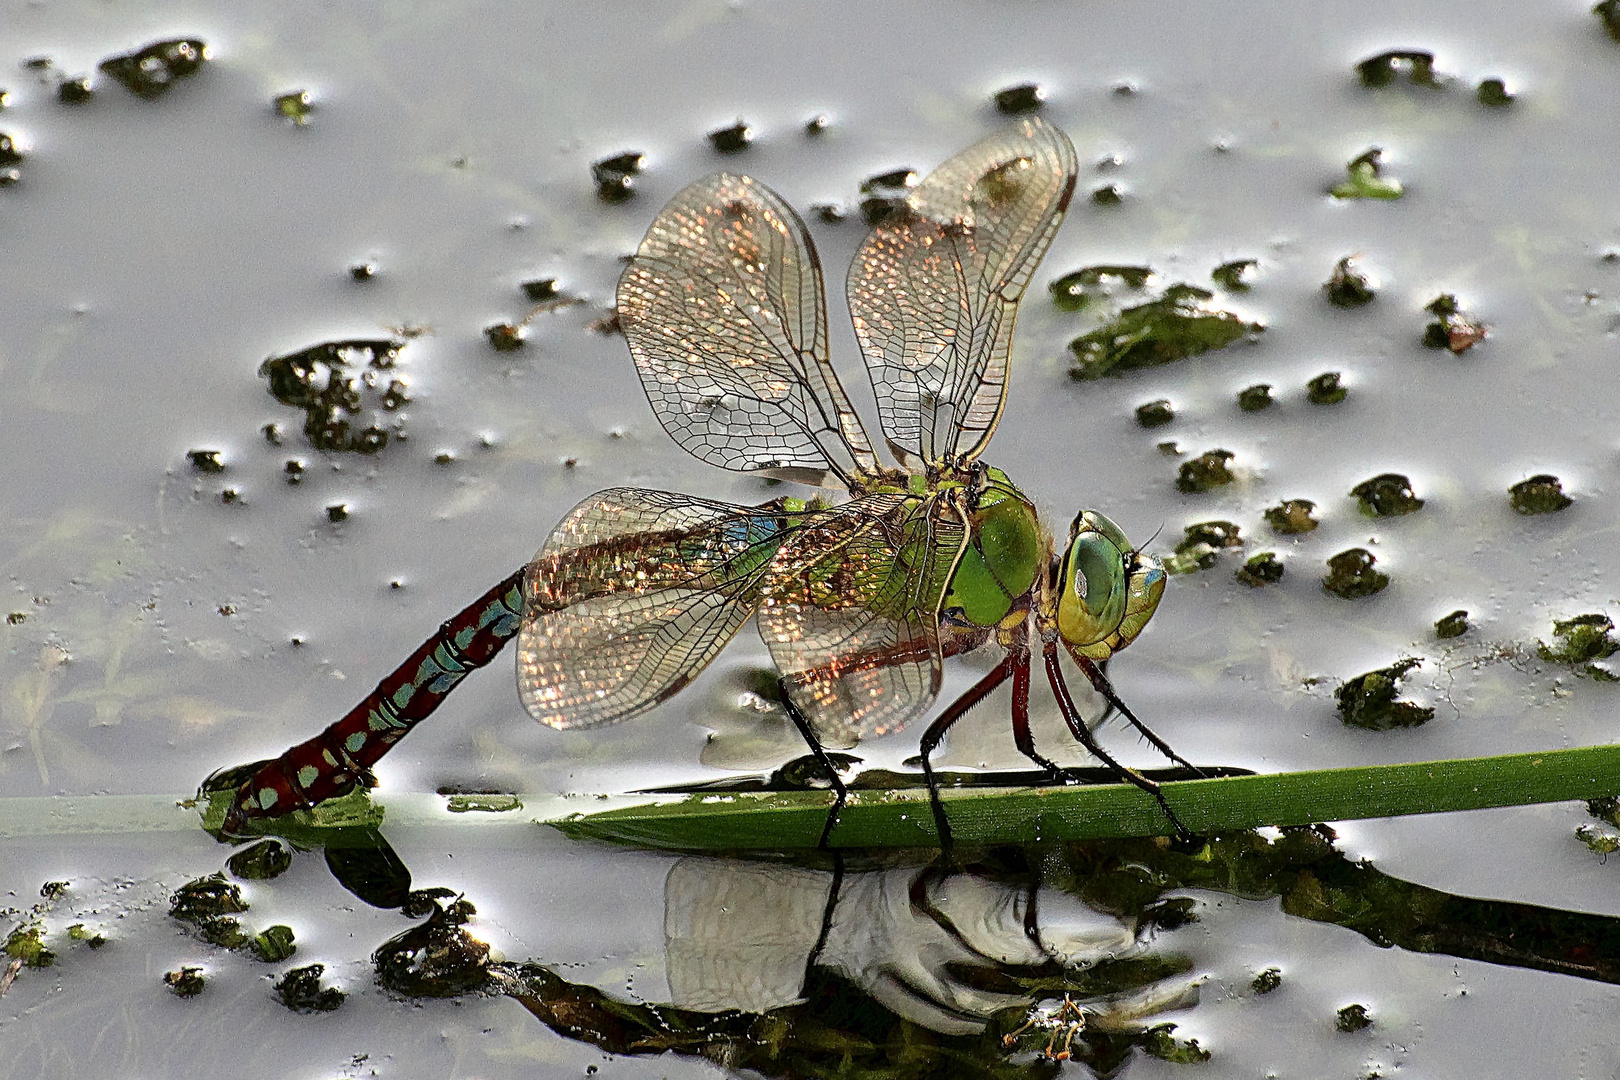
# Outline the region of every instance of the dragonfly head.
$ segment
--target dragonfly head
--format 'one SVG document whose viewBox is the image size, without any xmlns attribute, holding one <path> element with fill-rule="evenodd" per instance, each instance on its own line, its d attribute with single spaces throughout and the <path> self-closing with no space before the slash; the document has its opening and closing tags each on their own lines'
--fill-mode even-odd
<svg viewBox="0 0 1620 1080">
<path fill-rule="evenodd" d="M 1078 515 L 1071 526 L 1068 547 L 1059 566 L 1057 619 L 1060 636 L 1076 653 L 1100 661 L 1123 649 L 1135 639 L 1155 612 L 1165 586 L 1166 574 L 1158 558 L 1132 547 L 1118 526 L 1102 514 L 1089 510 Z"/>
</svg>

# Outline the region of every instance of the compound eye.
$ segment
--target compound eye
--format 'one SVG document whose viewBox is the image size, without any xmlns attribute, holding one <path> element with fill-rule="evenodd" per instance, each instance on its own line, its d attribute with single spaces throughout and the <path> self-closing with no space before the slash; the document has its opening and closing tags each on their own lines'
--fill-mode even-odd
<svg viewBox="0 0 1620 1080">
<path fill-rule="evenodd" d="M 1088 527 L 1082 522 L 1064 564 L 1064 578 L 1058 612 L 1059 632 L 1069 644 L 1079 647 L 1092 645 L 1104 640 L 1118 629 L 1127 612 L 1129 585 L 1126 563 L 1126 551 L 1102 531 Z"/>
</svg>

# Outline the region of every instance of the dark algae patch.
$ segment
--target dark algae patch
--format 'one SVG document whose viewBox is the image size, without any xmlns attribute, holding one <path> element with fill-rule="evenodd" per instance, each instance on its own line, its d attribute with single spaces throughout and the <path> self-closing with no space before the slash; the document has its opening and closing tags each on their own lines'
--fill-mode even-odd
<svg viewBox="0 0 1620 1080">
<path fill-rule="evenodd" d="M 1222 288 L 1232 292 L 1244 292 L 1250 289 L 1250 281 L 1258 264 L 1257 259 L 1247 258 L 1231 261 L 1217 266 L 1211 273 L 1211 279 Z"/>
<path fill-rule="evenodd" d="M 1111 279 L 1119 281 L 1124 287 L 1131 289 L 1143 289 L 1154 272 L 1150 267 L 1105 264 L 1086 267 L 1065 274 L 1049 283 L 1049 289 L 1055 305 L 1061 310 L 1075 312 L 1085 310 Z"/>
<path fill-rule="evenodd" d="M 490 946 L 469 935 L 463 925 L 474 912 L 471 904 L 461 901 L 446 905 L 433 900 L 434 911 L 425 922 L 390 939 L 375 951 L 372 958 L 380 984 L 392 992 L 409 997 L 449 998 L 485 989 L 490 981 Z"/>
<path fill-rule="evenodd" d="M 1324 283 L 1323 288 L 1330 305 L 1347 309 L 1363 306 L 1375 300 L 1376 293 L 1368 277 L 1353 267 L 1354 256 L 1346 256 L 1337 261 L 1328 281 Z"/>
<path fill-rule="evenodd" d="M 1437 620 L 1434 625 L 1434 631 L 1437 638 L 1444 640 L 1455 638 L 1464 635 L 1470 628 L 1467 610 L 1458 609 Z"/>
<path fill-rule="evenodd" d="M 1027 83 L 1008 87 L 994 93 L 994 101 L 997 111 L 1008 116 L 1022 115 L 1038 111 L 1045 104 L 1047 94 L 1039 84 Z"/>
<path fill-rule="evenodd" d="M 1599 664 L 1620 649 L 1620 644 L 1611 636 L 1615 625 L 1607 615 L 1600 613 L 1589 613 L 1553 623 L 1553 644 L 1537 640 L 1537 653 L 1546 662 L 1570 665 L 1577 674 L 1603 681 L 1615 681 L 1620 678 L 1607 665 Z"/>
<path fill-rule="evenodd" d="M 1087 380 L 1175 362 L 1223 348 L 1261 333 L 1265 326 L 1209 305 L 1214 294 L 1189 284 L 1170 285 L 1160 298 L 1122 310 L 1108 324 L 1072 340 L 1069 346 L 1076 360 L 1069 373 L 1074 379 Z"/>
<path fill-rule="evenodd" d="M 1239 526 L 1229 521 L 1214 520 L 1192 524 L 1184 528 L 1184 536 L 1176 546 L 1173 554 L 1165 563 L 1167 571 L 1173 574 L 1190 573 L 1200 569 L 1208 569 L 1216 565 L 1218 552 L 1223 549 L 1241 547 L 1243 543 Z"/>
<path fill-rule="evenodd" d="M 187 456 L 194 470 L 200 473 L 211 474 L 223 473 L 226 467 L 222 451 L 210 449 L 194 449 L 187 452 Z"/>
<path fill-rule="evenodd" d="M 393 377 L 384 385 L 381 374 L 392 368 L 405 341 L 392 339 L 349 339 L 323 343 L 292 353 L 267 359 L 259 367 L 259 376 L 267 381 L 270 394 L 283 404 L 305 411 L 304 434 L 315 449 L 337 452 L 377 453 L 389 443 L 389 433 L 375 418 L 363 428 L 359 426 L 367 397 L 373 398 L 373 409 L 385 412 L 394 410 L 406 398 L 404 382 Z"/>
<path fill-rule="evenodd" d="M 1246 412 L 1257 412 L 1270 408 L 1275 402 L 1272 392 L 1272 387 L 1268 384 L 1256 384 L 1241 390 L 1237 396 L 1237 403 L 1240 410 Z"/>
<path fill-rule="evenodd" d="M 1263 552 L 1250 557 L 1235 573 L 1236 580 L 1245 585 L 1254 588 L 1281 581 L 1285 572 L 1284 564 L 1271 552 Z"/>
<path fill-rule="evenodd" d="M 863 218 L 869 226 L 876 226 L 894 213 L 904 208 L 911 189 L 918 183 L 918 175 L 915 170 L 908 167 L 902 167 L 868 177 L 861 182 L 859 188 L 861 196 L 860 207 Z"/>
<path fill-rule="evenodd" d="M 1390 584 L 1388 575 L 1375 569 L 1376 558 L 1364 548 L 1356 547 L 1337 554 L 1327 559 L 1328 572 L 1322 580 L 1323 587 L 1327 592 L 1345 599 L 1357 599 L 1367 597 L 1382 591 Z"/>
<path fill-rule="evenodd" d="M 265 838 L 233 854 L 227 862 L 227 867 L 233 875 L 244 880 L 273 880 L 291 867 L 292 852 L 285 844 L 274 838 Z"/>
<path fill-rule="evenodd" d="M 1525 516 L 1558 512 L 1572 505 L 1573 500 L 1563 492 L 1561 481 L 1551 474 L 1539 474 L 1511 486 L 1509 490 L 1510 504 L 1515 512 Z"/>
<path fill-rule="evenodd" d="M 1342 403 L 1347 398 L 1347 388 L 1341 384 L 1341 372 L 1326 372 L 1309 380 L 1307 384 L 1307 398 L 1311 403 L 1321 405 L 1332 405 Z"/>
<path fill-rule="evenodd" d="M 251 939 L 249 943 L 249 949 L 259 960 L 269 963 L 279 962 L 289 958 L 297 952 L 293 930 L 286 925 L 278 924 L 269 927 Z"/>
<path fill-rule="evenodd" d="M 723 154 L 735 154 L 747 149 L 753 140 L 753 131 L 745 121 L 739 119 L 734 125 L 708 132 L 707 138 L 716 151 Z"/>
<path fill-rule="evenodd" d="M 1346 681 L 1336 692 L 1339 716 L 1345 725 L 1375 731 L 1384 731 L 1399 727 L 1417 727 L 1433 719 L 1434 709 L 1397 699 L 1399 681 L 1407 672 L 1421 663 L 1417 658 L 1408 658 L 1388 667 L 1367 672 Z"/>
<path fill-rule="evenodd" d="M 198 39 L 173 39 L 155 42 L 133 52 L 104 59 L 98 67 L 101 71 L 122 85 L 133 94 L 145 100 L 156 100 L 168 92 L 176 80 L 194 75 L 208 58 L 208 51 L 204 42 Z"/>
<path fill-rule="evenodd" d="M 1357 499 L 1360 512 L 1369 517 L 1384 518 L 1410 514 L 1422 508 L 1424 500 L 1416 497 L 1409 479 L 1402 474 L 1384 473 L 1362 482 L 1351 489 L 1349 495 Z"/>
<path fill-rule="evenodd" d="M 625 202 L 635 194 L 635 179 L 645 166 L 645 155 L 639 151 L 624 151 L 596 161 L 591 167 L 591 174 L 599 198 L 605 202 L 612 204 Z"/>
<path fill-rule="evenodd" d="M 1443 292 L 1426 306 L 1424 310 L 1437 317 L 1426 325 L 1422 340 L 1424 346 L 1433 349 L 1446 349 L 1459 356 L 1485 339 L 1489 329 L 1482 321 L 1461 309 L 1455 295 Z"/>
<path fill-rule="evenodd" d="M 1480 104 L 1490 108 L 1506 108 L 1512 104 L 1516 96 L 1509 91 L 1504 80 L 1500 78 L 1488 78 L 1481 81 L 1478 85 L 1476 96 Z"/>
<path fill-rule="evenodd" d="M 1355 67 L 1363 87 L 1378 88 L 1391 85 L 1404 74 L 1407 80 L 1414 85 L 1440 87 L 1440 80 L 1434 69 L 1434 55 L 1430 52 L 1421 50 L 1395 49 L 1361 60 Z"/>
<path fill-rule="evenodd" d="M 275 985 L 275 990 L 282 1003 L 291 1010 L 302 1013 L 334 1011 L 341 1006 L 346 996 L 342 991 L 332 987 L 323 986 L 321 980 L 325 968 L 323 964 L 318 963 L 290 970 Z"/>
<path fill-rule="evenodd" d="M 545 278 L 522 281 L 519 286 L 526 299 L 535 303 L 543 303 L 554 300 L 559 297 L 560 289 L 559 284 L 556 278 Z"/>
<path fill-rule="evenodd" d="M 1143 404 L 1137 407 L 1134 413 L 1137 425 L 1149 429 L 1167 425 L 1173 421 L 1174 413 L 1171 401 L 1161 398 Z"/>
<path fill-rule="evenodd" d="M 88 77 L 78 77 L 64 80 L 58 85 L 58 99 L 61 103 L 74 106 L 86 104 L 93 100 L 95 92 Z"/>
<path fill-rule="evenodd" d="M 1091 200 L 1094 205 L 1101 207 L 1117 206 L 1124 201 L 1125 192 L 1118 184 L 1102 184 L 1091 192 Z"/>
<path fill-rule="evenodd" d="M 1269 994 L 1280 987 L 1282 980 L 1282 974 L 1279 968 L 1269 967 L 1256 975 L 1251 982 L 1251 990 L 1258 995 Z"/>
<path fill-rule="evenodd" d="M 1384 153 L 1380 147 L 1372 147 L 1346 164 L 1348 178 L 1333 186 L 1328 192 L 1332 197 L 1340 200 L 1363 199 L 1393 200 L 1402 197 L 1403 187 L 1399 180 L 1384 175 L 1383 166 Z"/>
<path fill-rule="evenodd" d="M 1592 8 L 1593 13 L 1597 16 L 1610 39 L 1620 44 L 1620 0 L 1602 0 Z"/>
<path fill-rule="evenodd" d="M 1366 1006 L 1358 1003 L 1354 1003 L 1341 1008 L 1336 1012 L 1335 1026 L 1338 1031 L 1345 1033 L 1353 1033 L 1366 1029 L 1372 1025 L 1373 1021 Z"/>
<path fill-rule="evenodd" d="M 308 91 L 298 90 L 284 93 L 274 97 L 272 104 L 276 113 L 297 126 L 306 126 L 315 108 L 312 97 Z"/>
<path fill-rule="evenodd" d="M 1176 485 L 1177 489 L 1184 493 L 1204 493 L 1214 488 L 1232 483 L 1235 479 L 1228 465 L 1235 455 L 1231 452 L 1223 449 L 1212 449 L 1180 465 Z"/>
<path fill-rule="evenodd" d="M 193 923 L 201 940 L 229 949 L 241 948 L 251 940 L 234 915 L 246 911 L 249 907 L 242 898 L 239 886 L 226 880 L 222 872 L 183 884 L 171 897 L 170 916 L 177 920 Z"/>
<path fill-rule="evenodd" d="M 0 132 L 0 186 L 8 186 L 19 182 L 21 178 L 20 166 L 26 158 L 18 148 L 10 135 Z"/>
<path fill-rule="evenodd" d="M 484 329 L 484 334 L 490 345 L 496 352 L 512 352 L 520 349 L 526 344 L 523 329 L 509 322 L 503 322 L 489 326 Z"/>
<path fill-rule="evenodd" d="M 205 979 L 202 968 L 197 966 L 184 966 L 176 970 L 166 972 L 163 978 L 164 982 L 175 995 L 182 998 L 190 998 L 199 995 L 205 987 Z"/>
<path fill-rule="evenodd" d="M 1263 516 L 1271 530 L 1278 535 L 1303 535 L 1313 531 L 1320 525 L 1314 515 L 1316 506 L 1311 500 L 1301 499 L 1290 499 L 1263 511 Z"/>
</svg>

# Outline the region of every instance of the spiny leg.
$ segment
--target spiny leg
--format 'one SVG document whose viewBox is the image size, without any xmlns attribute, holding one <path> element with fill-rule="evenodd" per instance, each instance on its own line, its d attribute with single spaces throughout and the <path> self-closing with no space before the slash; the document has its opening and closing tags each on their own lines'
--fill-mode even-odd
<svg viewBox="0 0 1620 1080">
<path fill-rule="evenodd" d="M 1028 703 L 1030 683 L 1030 657 L 1027 647 L 1020 651 L 1015 662 L 1013 677 L 1012 727 L 1015 745 L 1021 753 L 1047 770 L 1054 782 L 1063 783 L 1064 774 L 1060 765 L 1042 755 L 1035 748 L 1031 731 Z"/>
<path fill-rule="evenodd" d="M 931 723 L 920 740 L 919 749 L 937 832 L 942 850 L 948 859 L 951 851 L 952 837 L 946 814 L 939 796 L 937 780 L 931 766 L 930 757 L 950 727 L 1011 675 L 1015 673 L 1015 653 L 1009 652 L 1002 661 L 955 701 Z"/>
<path fill-rule="evenodd" d="M 835 794 L 835 800 L 827 816 L 817 847 L 823 850 L 827 849 L 830 835 L 847 800 L 847 790 L 836 768 L 819 741 L 805 716 L 793 701 L 786 676 L 778 679 L 780 696 L 785 709 L 826 775 Z"/>
<path fill-rule="evenodd" d="M 1136 717 L 1118 696 L 1100 665 L 1085 657 L 1075 656 L 1075 660 L 1093 686 L 1104 698 L 1112 709 L 1119 712 L 1131 725 L 1157 749 L 1172 761 L 1190 770 L 1197 776 L 1204 776 L 1203 772 L 1178 754 L 1161 738 Z"/>
<path fill-rule="evenodd" d="M 1159 785 L 1120 763 L 1102 748 L 1080 714 L 1071 697 L 1063 677 L 1055 642 L 1048 642 L 1044 644 L 1043 655 L 1046 672 L 1064 718 L 1075 738 L 1123 782 L 1130 783 L 1152 796 L 1181 839 L 1191 842 L 1196 836 L 1177 817 L 1163 796 Z"/>
</svg>

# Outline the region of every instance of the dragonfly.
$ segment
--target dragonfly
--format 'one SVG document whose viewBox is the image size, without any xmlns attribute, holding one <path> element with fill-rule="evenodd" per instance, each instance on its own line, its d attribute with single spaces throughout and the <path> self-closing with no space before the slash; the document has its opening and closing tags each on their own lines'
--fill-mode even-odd
<svg viewBox="0 0 1620 1080">
<path fill-rule="evenodd" d="M 370 768 L 462 680 L 516 638 L 518 691 L 528 713 L 556 730 L 580 729 L 622 721 L 652 709 L 688 686 L 752 618 L 778 671 L 782 703 L 835 794 L 820 840 L 826 847 L 848 793 L 827 750 L 898 731 L 928 712 L 940 692 L 946 659 L 994 644 L 1001 661 L 929 723 L 919 743 L 937 834 L 947 848 L 952 835 L 930 759 L 951 726 L 1001 684 L 1012 682 L 1011 731 L 1017 748 L 1060 784 L 1066 773 L 1033 745 L 1028 698 L 1037 656 L 1071 734 L 1117 777 L 1148 792 L 1181 835 L 1188 835 L 1154 782 L 1121 764 L 1099 744 L 1064 682 L 1065 652 L 1110 706 L 1171 761 L 1193 769 L 1124 705 L 1103 670 L 1107 659 L 1133 642 L 1158 608 L 1166 571 L 1101 512 L 1081 511 L 1060 546 L 1010 477 L 980 459 L 1004 411 L 1017 306 L 1074 196 L 1078 159 L 1065 133 L 1039 118 L 1025 118 L 974 143 L 921 180 L 860 245 L 847 277 L 847 299 L 892 465 L 881 459 L 829 360 L 825 290 L 817 251 L 801 219 L 779 195 L 751 177 L 720 172 L 685 187 L 657 215 L 617 284 L 617 316 L 652 410 L 678 445 L 709 465 L 817 487 L 816 494 L 743 506 L 675 492 L 622 487 L 596 492 L 565 515 L 533 559 L 450 620 L 344 718 L 277 758 L 215 773 L 203 790 L 235 789 L 224 830 L 319 803 L 373 781 Z"/>
</svg>

